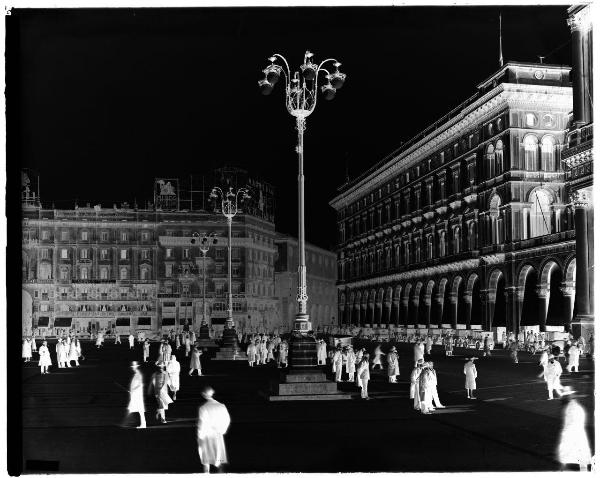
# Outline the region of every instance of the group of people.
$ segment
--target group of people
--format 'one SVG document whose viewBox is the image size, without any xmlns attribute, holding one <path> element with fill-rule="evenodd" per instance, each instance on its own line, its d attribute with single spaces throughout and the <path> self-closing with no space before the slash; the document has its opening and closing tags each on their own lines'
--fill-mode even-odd
<svg viewBox="0 0 600 478">
<path fill-rule="evenodd" d="M 437 389 L 437 375 L 432 361 L 425 362 L 423 358 L 419 358 L 416 362 L 410 377 L 410 397 L 413 401 L 413 406 L 415 410 L 419 411 L 423 414 L 431 414 L 437 408 L 446 408 L 440 402 Z"/>
<path fill-rule="evenodd" d="M 273 361 L 276 361 L 278 368 L 284 368 L 288 366 L 289 347 L 288 342 L 276 334 L 273 335 L 265 334 L 246 335 L 243 339 L 247 346 L 246 353 L 250 368 L 259 365 L 265 365 Z"/>
<path fill-rule="evenodd" d="M 70 335 L 58 339 L 55 347 L 56 359 L 59 368 L 70 368 L 73 362 L 75 366 L 79 366 L 79 359 L 83 360 L 82 350 L 80 340 L 76 337 Z M 41 345 L 38 350 L 34 337 L 27 337 L 23 340 L 22 347 L 22 357 L 25 362 L 30 362 L 33 357 L 33 353 L 37 352 L 39 356 L 38 366 L 40 367 L 40 374 L 49 374 L 49 367 L 53 365 L 47 341 L 43 340 Z"/>
</svg>

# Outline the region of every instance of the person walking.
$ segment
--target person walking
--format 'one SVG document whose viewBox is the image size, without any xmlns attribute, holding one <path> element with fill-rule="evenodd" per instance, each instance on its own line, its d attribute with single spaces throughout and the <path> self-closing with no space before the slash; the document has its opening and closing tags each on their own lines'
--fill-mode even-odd
<svg viewBox="0 0 600 478">
<path fill-rule="evenodd" d="M 559 396 L 562 396 L 562 386 L 560 382 L 560 377 L 562 373 L 562 367 L 560 363 L 555 358 L 551 353 L 548 357 L 548 362 L 544 370 L 544 378 L 546 382 L 547 386 L 548 394 L 548 400 L 552 400 L 554 390 Z"/>
<path fill-rule="evenodd" d="M 31 340 L 27 337 L 23 340 L 22 347 L 22 358 L 25 358 L 24 362 L 30 362 L 30 361 L 32 357 L 32 351 Z"/>
<path fill-rule="evenodd" d="M 121 344 L 121 340 L 120 335 L 119 333 L 115 331 L 115 337 L 114 344 Z"/>
<path fill-rule="evenodd" d="M 397 376 L 400 373 L 399 368 L 398 355 L 395 346 L 392 347 L 387 355 L 387 359 L 388 383 L 397 383 Z"/>
<path fill-rule="evenodd" d="M 58 348 L 57 355 L 57 360 L 59 364 L 59 367 L 64 368 L 68 367 L 69 369 L 71 366 L 68 359 L 69 351 L 69 347 L 66 342 L 66 339 L 62 339 L 60 348 Z"/>
<path fill-rule="evenodd" d="M 184 340 L 185 352 L 185 356 L 188 357 L 191 351 L 191 341 L 190 334 L 186 332 Z"/>
<path fill-rule="evenodd" d="M 103 346 L 103 333 L 100 331 L 98 331 L 95 344 L 98 349 Z"/>
<path fill-rule="evenodd" d="M 79 366 L 80 347 L 79 340 L 75 338 L 76 339 L 73 339 L 69 347 L 68 358 L 68 364 L 70 367 L 70 362 L 74 361 L 75 362 L 75 366 Z"/>
<path fill-rule="evenodd" d="M 486 356 L 491 357 L 491 351 L 493 348 L 493 339 L 488 334 L 484 339 L 484 351 L 483 356 L 486 357 Z"/>
<path fill-rule="evenodd" d="M 201 362 L 200 357 L 202 353 L 198 346 L 194 346 L 192 350 L 190 362 L 190 369 L 188 375 L 192 375 L 193 371 L 196 370 L 197 372 L 197 376 L 202 376 Z"/>
<path fill-rule="evenodd" d="M 419 360 L 424 360 L 424 348 L 423 343 L 419 340 L 414 344 L 413 349 L 413 355 L 415 367 Z"/>
<path fill-rule="evenodd" d="M 559 443 L 557 449 L 557 458 L 561 465 L 561 470 L 566 471 L 571 470 L 588 471 L 588 467 L 592 464 L 592 454 L 586 430 L 586 413 L 584 409 L 574 396 L 575 391 L 570 387 L 566 386 L 563 390 L 563 394 L 561 398 L 563 424 L 559 439 Z"/>
<path fill-rule="evenodd" d="M 41 374 L 49 374 L 48 369 L 52 364 L 49 350 L 47 345 L 47 341 L 45 339 L 39 349 L 39 360 L 38 364 L 41 370 Z"/>
<path fill-rule="evenodd" d="M 383 369 L 381 362 L 381 357 L 383 353 L 381 349 L 381 345 L 377 344 L 373 353 L 372 367 L 374 371 L 376 366 L 379 366 L 379 369 Z"/>
<path fill-rule="evenodd" d="M 150 353 L 150 343 L 148 339 L 145 339 L 142 346 L 143 350 L 143 362 L 145 363 L 148 361 Z"/>
<path fill-rule="evenodd" d="M 539 365 L 543 368 L 542 372 L 538 375 L 538 379 L 544 377 L 545 380 L 544 373 L 545 369 L 548 363 L 548 356 L 549 358 L 548 351 L 548 347 L 545 347 L 542 352 L 541 357 L 540 355 Z"/>
<path fill-rule="evenodd" d="M 424 362 L 423 365 L 422 370 L 419 376 L 419 408 L 422 414 L 431 414 L 433 410 L 432 402 L 433 396 L 433 390 L 435 383 L 434 375 L 430 367 L 430 362 Z"/>
<path fill-rule="evenodd" d="M 130 333 L 128 337 L 129 346 L 130 350 L 134 348 L 134 338 L 133 334 Z"/>
<path fill-rule="evenodd" d="M 518 341 L 511 341 L 509 345 L 510 356 L 515 364 L 519 364 L 518 355 Z"/>
<path fill-rule="evenodd" d="M 359 364 L 356 372 L 359 382 L 359 386 L 361 390 L 361 399 L 368 400 L 370 399 L 368 393 L 368 383 L 370 379 L 369 362 L 369 354 L 364 354 Z"/>
<path fill-rule="evenodd" d="M 478 358 L 474 357 L 468 358 L 463 370 L 465 377 L 465 387 L 467 391 L 467 399 L 475 399 L 472 392 L 476 389 L 476 385 L 477 371 L 474 362 Z"/>
<path fill-rule="evenodd" d="M 180 376 L 181 366 L 177 359 L 174 353 L 171 358 L 166 367 L 166 372 L 168 376 L 168 387 L 171 392 L 173 392 L 173 401 L 177 400 L 176 399 L 176 395 L 180 387 Z"/>
<path fill-rule="evenodd" d="M 153 375 L 148 388 L 148 394 L 153 394 L 157 405 L 157 411 L 156 418 L 160 420 L 161 423 L 166 423 L 165 411 L 173 401 L 168 394 L 168 376 L 165 370 L 165 365 L 162 361 L 157 364 L 157 370 Z"/>
<path fill-rule="evenodd" d="M 213 399 L 214 389 L 210 387 L 206 387 L 202 392 L 202 397 L 207 401 L 198 409 L 197 432 L 197 441 L 199 457 L 205 473 L 209 473 L 211 465 L 219 469 L 223 463 L 227 463 L 227 456 L 224 438 L 231 421 L 230 416 L 225 405 Z"/>
<path fill-rule="evenodd" d="M 130 383 L 129 390 L 130 397 L 127 409 L 129 414 L 134 413 L 138 413 L 140 417 L 140 425 L 136 427 L 141 429 L 146 428 L 144 396 L 144 390 L 143 377 L 139 370 L 138 362 L 132 361 L 130 367 L 134 373 Z"/>
</svg>

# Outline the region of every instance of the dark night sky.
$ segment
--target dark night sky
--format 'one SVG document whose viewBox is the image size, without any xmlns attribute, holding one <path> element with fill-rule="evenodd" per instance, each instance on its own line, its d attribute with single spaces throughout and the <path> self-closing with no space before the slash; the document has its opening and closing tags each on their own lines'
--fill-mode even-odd
<svg viewBox="0 0 600 478">
<path fill-rule="evenodd" d="M 332 102 L 321 101 L 308 121 L 305 142 L 307 240 L 328 248 L 335 244 L 335 212 L 327 205 L 344 178 L 346 161 L 353 178 L 474 93 L 476 85 L 498 69 L 498 12 L 502 9 L 504 61 L 538 61 L 536 55 L 546 55 L 545 63 L 572 63 L 565 7 L 457 7 L 213 9 L 147 9 L 15 11 L 7 19 L 7 116 L 9 161 L 40 172 L 42 200 L 48 206 L 72 208 L 75 200 L 108 206 L 123 201 L 143 203 L 152 198 L 154 177 L 186 177 L 191 173 L 202 173 L 224 164 L 238 165 L 270 181 L 277 189 L 276 227 L 281 231 L 296 234 L 296 167 L 294 119 L 285 110 L 282 84 L 268 98 L 261 95 L 257 86 L 268 56 L 279 51 L 294 65 L 300 65 L 305 49 L 312 49 L 317 60 L 336 56 L 349 79 Z"/>
</svg>

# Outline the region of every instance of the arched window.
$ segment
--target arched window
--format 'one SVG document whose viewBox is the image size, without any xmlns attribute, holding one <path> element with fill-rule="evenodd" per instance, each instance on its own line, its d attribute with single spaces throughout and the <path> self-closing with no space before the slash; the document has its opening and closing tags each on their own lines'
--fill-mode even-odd
<svg viewBox="0 0 600 478">
<path fill-rule="evenodd" d="M 527 135 L 524 139 L 525 165 L 525 169 L 529 171 L 534 171 L 538 169 L 538 141 L 536 137 L 532 135 Z"/>
<path fill-rule="evenodd" d="M 410 252 L 411 254 L 410 247 L 410 243 L 408 240 L 405 244 L 404 253 L 404 264 L 406 265 L 410 264 Z"/>
<path fill-rule="evenodd" d="M 504 160 L 503 156 L 504 150 L 504 146 L 502 140 L 497 140 L 495 148 L 495 171 L 496 175 L 502 174 L 504 171 Z"/>
<path fill-rule="evenodd" d="M 127 268 L 121 268 L 120 271 L 120 280 L 126 280 L 128 275 L 128 273 Z"/>
<path fill-rule="evenodd" d="M 476 242 L 477 238 L 475 221 L 471 221 L 468 226 L 468 242 L 469 250 L 471 251 L 476 250 L 477 246 Z"/>
<path fill-rule="evenodd" d="M 80 270 L 80 279 L 85 280 L 89 279 L 88 278 L 88 268 L 86 267 L 82 267 Z"/>
<path fill-rule="evenodd" d="M 543 171 L 556 171 L 555 156 L 555 142 L 553 137 L 549 136 L 545 136 L 542 140 L 541 145 L 541 166 Z"/>
<path fill-rule="evenodd" d="M 432 259 L 433 257 L 433 238 L 431 234 L 427 236 L 427 259 Z"/>
<path fill-rule="evenodd" d="M 530 221 L 530 237 L 535 237 L 550 234 L 551 232 L 551 213 L 550 209 L 551 199 L 548 193 L 544 190 L 538 189 L 531 194 L 530 199 L 531 204 Z"/>
<path fill-rule="evenodd" d="M 500 197 L 498 195 L 494 195 L 490 201 L 490 220 L 491 232 L 490 236 L 492 244 L 496 245 L 501 243 L 501 235 L 500 228 L 501 224 L 499 207 L 501 203 Z"/>
<path fill-rule="evenodd" d="M 421 262 L 421 240 L 419 237 L 415 239 L 415 252 L 414 254 L 415 258 L 415 262 L 417 263 Z"/>
<path fill-rule="evenodd" d="M 445 257 L 446 255 L 446 232 L 442 230 L 442 231 L 439 232 L 439 253 L 440 257 Z"/>
<path fill-rule="evenodd" d="M 486 174 L 488 179 L 494 178 L 496 174 L 495 173 L 495 150 L 493 144 L 489 144 L 487 148 L 486 155 Z"/>
<path fill-rule="evenodd" d="M 460 253 L 461 249 L 461 244 L 460 246 L 461 238 L 461 231 L 459 226 L 454 228 L 453 235 L 453 253 L 456 254 Z"/>
<path fill-rule="evenodd" d="M 145 268 L 141 268 L 140 272 L 140 276 L 141 280 L 148 280 L 149 273 L 148 269 L 144 267 Z"/>
<path fill-rule="evenodd" d="M 100 269 L 100 279 L 105 280 L 109 279 L 108 278 L 108 268 L 105 267 Z"/>
<path fill-rule="evenodd" d="M 394 260 L 396 268 L 397 267 L 400 265 L 400 258 L 401 260 L 400 253 L 400 245 L 396 245 L 395 248 L 395 254 Z"/>
</svg>

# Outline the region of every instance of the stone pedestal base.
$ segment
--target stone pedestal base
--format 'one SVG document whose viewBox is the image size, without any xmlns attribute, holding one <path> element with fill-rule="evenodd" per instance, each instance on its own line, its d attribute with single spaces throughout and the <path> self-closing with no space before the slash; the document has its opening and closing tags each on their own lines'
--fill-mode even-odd
<svg viewBox="0 0 600 478">
<path fill-rule="evenodd" d="M 270 401 L 287 401 L 310 400 L 340 400 L 351 399 L 351 394 L 338 391 L 337 387 L 337 383 L 328 381 L 324 373 L 318 370 L 292 370 L 287 374 L 283 383 L 273 383 L 271 388 Z"/>
<path fill-rule="evenodd" d="M 222 341 L 223 339 L 223 345 L 216 354 L 215 360 L 247 360 L 247 356 L 245 352 L 241 351 L 238 346 L 238 341 L 237 334 L 234 328 L 226 328 L 223 332 Z"/>
<path fill-rule="evenodd" d="M 587 343 L 589 339 L 590 335 L 594 333 L 594 317 L 590 315 L 590 316 L 577 315 L 577 316 L 573 318 L 571 324 L 572 334 L 575 339 L 580 338 L 578 337 L 583 336 Z"/>
<path fill-rule="evenodd" d="M 291 339 L 289 358 L 290 364 L 289 362 L 290 367 L 296 369 L 311 368 L 317 366 L 317 345 L 314 337 L 304 335 L 296 334 Z"/>
</svg>

